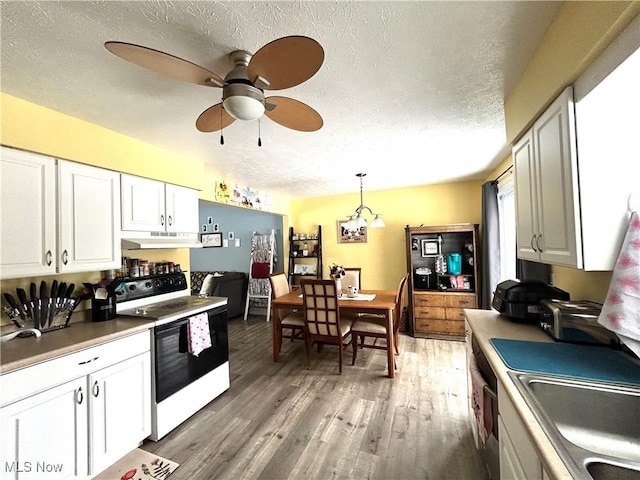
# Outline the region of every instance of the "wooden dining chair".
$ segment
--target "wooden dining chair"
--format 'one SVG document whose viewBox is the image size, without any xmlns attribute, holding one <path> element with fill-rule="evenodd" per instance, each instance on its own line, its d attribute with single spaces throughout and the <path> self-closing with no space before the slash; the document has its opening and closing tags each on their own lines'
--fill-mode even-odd
<svg viewBox="0 0 640 480">
<path fill-rule="evenodd" d="M 340 315 L 336 285 L 333 280 L 302 279 L 301 283 L 303 294 L 303 307 L 306 330 L 306 341 L 307 367 L 310 368 L 310 355 L 312 343 L 315 342 L 319 345 L 330 344 L 338 346 L 339 356 L 339 373 L 342 374 L 343 353 L 351 342 L 351 330 L 352 320 L 347 319 L 342 320 Z"/>
<path fill-rule="evenodd" d="M 304 316 L 303 312 L 290 309 L 278 309 L 278 314 L 280 318 L 280 342 L 278 346 L 278 351 L 281 352 L 282 343 L 282 339 L 285 338 L 293 340 L 297 339 L 304 340 L 305 327 Z M 271 286 L 271 294 L 272 300 L 290 293 L 289 284 L 285 272 L 270 274 L 269 279 Z"/>
<path fill-rule="evenodd" d="M 358 348 L 370 348 L 387 350 L 391 347 L 385 341 L 385 345 L 377 345 L 377 339 L 386 339 L 387 335 L 386 318 L 377 315 L 363 314 L 357 318 L 352 327 L 353 343 L 353 348 L 352 365 L 354 365 L 357 357 L 357 352 Z M 406 283 L 408 278 L 408 273 L 400 281 L 395 299 L 395 306 L 393 312 L 393 333 L 395 349 L 395 355 L 399 354 L 398 346 L 400 319 L 404 305 L 404 292 Z M 365 341 L 367 337 L 374 337 L 373 343 L 367 344 Z"/>
</svg>

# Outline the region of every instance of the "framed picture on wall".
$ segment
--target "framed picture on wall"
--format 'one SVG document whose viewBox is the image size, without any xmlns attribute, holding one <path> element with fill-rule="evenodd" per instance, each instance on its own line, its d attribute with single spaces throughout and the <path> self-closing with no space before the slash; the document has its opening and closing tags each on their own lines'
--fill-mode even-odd
<svg viewBox="0 0 640 480">
<path fill-rule="evenodd" d="M 422 257 L 435 256 L 439 253 L 438 248 L 438 244 L 437 240 L 426 239 L 421 241 L 422 247 Z"/>
<path fill-rule="evenodd" d="M 347 220 L 337 220 L 338 244 L 350 243 L 359 244 L 363 243 L 367 243 L 367 227 L 360 227 L 354 231 L 347 229 Z"/>
<path fill-rule="evenodd" d="M 201 242 L 203 245 L 203 247 L 222 247 L 222 233 L 218 232 L 219 233 L 213 233 L 201 234 Z"/>
</svg>

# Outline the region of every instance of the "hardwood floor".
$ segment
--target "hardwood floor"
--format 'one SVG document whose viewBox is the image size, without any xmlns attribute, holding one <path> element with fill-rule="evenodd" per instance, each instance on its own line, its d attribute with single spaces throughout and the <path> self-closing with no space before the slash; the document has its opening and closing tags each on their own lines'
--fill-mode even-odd
<svg viewBox="0 0 640 480">
<path fill-rule="evenodd" d="M 157 443 L 146 441 L 141 448 L 179 463 L 180 467 L 170 476 L 171 480 L 250 479 L 326 479 L 330 478 L 377 479 L 484 479 L 485 475 L 479 456 L 475 450 L 469 424 L 466 391 L 465 343 L 423 339 L 401 335 L 396 379 L 386 378 L 386 351 L 366 349 L 359 352 L 356 365 L 352 367 L 349 350 L 342 375 L 338 375 L 338 347 L 325 346 L 322 352 L 313 351 L 311 370 L 307 370 L 303 343 L 285 341 L 279 363 L 272 362 L 271 343 L 271 325 L 261 317 L 249 317 L 247 324 L 240 318 L 229 322 L 231 388 Z"/>
</svg>

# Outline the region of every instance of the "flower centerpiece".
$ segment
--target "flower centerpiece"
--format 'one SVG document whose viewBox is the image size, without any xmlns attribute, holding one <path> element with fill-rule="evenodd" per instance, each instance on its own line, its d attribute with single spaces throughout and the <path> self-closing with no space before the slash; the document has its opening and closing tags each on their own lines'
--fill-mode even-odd
<svg viewBox="0 0 640 480">
<path fill-rule="evenodd" d="M 336 289 L 338 296 L 342 296 L 342 287 L 341 280 L 346 274 L 343 266 L 334 263 L 330 267 L 330 276 L 334 281 L 336 285 Z"/>
</svg>

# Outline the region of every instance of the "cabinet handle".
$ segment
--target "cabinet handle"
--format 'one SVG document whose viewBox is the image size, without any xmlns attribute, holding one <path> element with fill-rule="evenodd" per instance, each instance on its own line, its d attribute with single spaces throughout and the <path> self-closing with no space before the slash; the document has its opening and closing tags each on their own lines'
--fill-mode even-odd
<svg viewBox="0 0 640 480">
<path fill-rule="evenodd" d="M 530 244 L 531 247 L 533 251 L 537 252 L 538 251 L 534 245 L 534 240 L 536 239 L 536 235 L 534 234 L 531 239 Z"/>
<path fill-rule="evenodd" d="M 46 264 L 47 266 L 51 266 L 52 262 L 52 254 L 51 250 L 48 250 L 46 253 Z"/>
<path fill-rule="evenodd" d="M 99 396 L 99 392 L 100 390 L 99 385 L 97 381 L 95 381 L 93 387 L 93 396 L 97 398 Z"/>
<path fill-rule="evenodd" d="M 172 217 L 170 214 L 168 217 L 168 223 L 170 227 L 173 223 Z"/>
<path fill-rule="evenodd" d="M 540 245 L 542 238 L 542 234 L 540 234 L 537 239 L 537 242 L 536 242 L 539 252 L 542 252 L 543 250 L 543 249 Z"/>
<path fill-rule="evenodd" d="M 164 215 L 161 215 L 161 225 L 164 226 L 165 224 L 165 219 Z"/>
<path fill-rule="evenodd" d="M 76 400 L 78 404 L 82 404 L 84 397 L 82 390 L 82 387 L 80 387 L 77 392 L 76 396 Z"/>
<path fill-rule="evenodd" d="M 92 362 L 96 360 L 98 360 L 99 357 L 95 357 L 88 360 L 84 361 L 78 363 L 78 365 L 84 365 Z"/>
<path fill-rule="evenodd" d="M 67 265 L 68 261 L 68 251 L 65 249 L 63 252 L 62 257 L 62 261 L 64 265 Z"/>
</svg>

